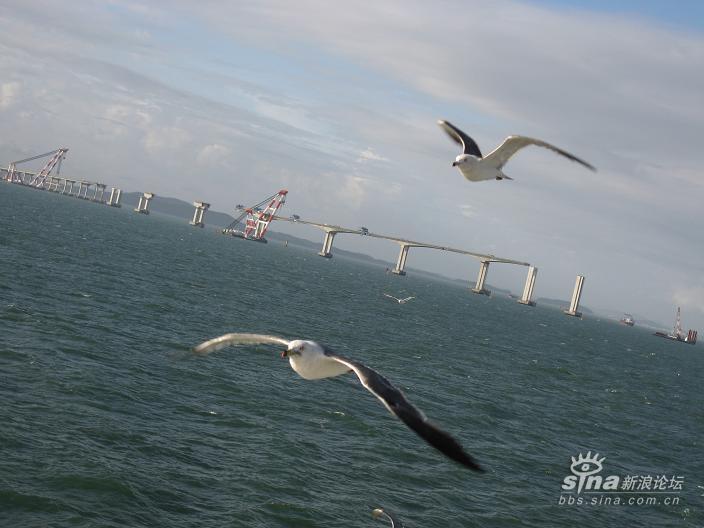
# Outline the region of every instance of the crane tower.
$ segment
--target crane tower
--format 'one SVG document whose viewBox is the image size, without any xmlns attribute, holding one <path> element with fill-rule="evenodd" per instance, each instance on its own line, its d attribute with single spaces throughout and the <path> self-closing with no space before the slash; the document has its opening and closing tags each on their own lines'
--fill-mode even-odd
<svg viewBox="0 0 704 528">
<path fill-rule="evenodd" d="M 68 151 L 68 148 L 59 148 L 59 149 L 25 159 L 12 162 L 8 165 L 7 173 L 5 178 L 8 182 L 24 184 L 37 187 L 43 187 L 46 182 L 49 175 L 56 166 L 58 175 L 60 173 L 61 163 Z M 29 182 L 25 182 L 24 175 L 20 175 L 16 169 L 16 165 L 27 162 L 46 157 L 51 156 L 51 157 L 44 166 Z"/>
<path fill-rule="evenodd" d="M 259 203 L 247 208 L 241 205 L 236 206 L 236 209 L 243 212 L 228 226 L 221 232 L 227 235 L 266 243 L 264 236 L 270 223 L 279 209 L 285 202 L 288 191 L 284 189 Z"/>
</svg>

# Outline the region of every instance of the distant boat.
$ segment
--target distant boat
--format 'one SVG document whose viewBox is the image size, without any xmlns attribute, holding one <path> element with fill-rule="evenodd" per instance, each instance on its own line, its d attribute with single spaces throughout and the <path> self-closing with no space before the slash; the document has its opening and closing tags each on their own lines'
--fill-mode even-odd
<svg viewBox="0 0 704 528">
<path fill-rule="evenodd" d="M 631 314 L 624 314 L 624 317 L 620 319 L 620 322 L 625 325 L 630 326 L 634 326 L 635 322 Z"/>
<path fill-rule="evenodd" d="M 655 336 L 663 338 L 691 344 L 695 344 L 697 340 L 697 336 L 698 332 L 695 330 L 689 330 L 686 336 L 685 336 L 681 326 L 680 309 L 678 306 L 675 324 L 671 334 L 667 334 L 663 332 L 655 332 Z"/>
</svg>

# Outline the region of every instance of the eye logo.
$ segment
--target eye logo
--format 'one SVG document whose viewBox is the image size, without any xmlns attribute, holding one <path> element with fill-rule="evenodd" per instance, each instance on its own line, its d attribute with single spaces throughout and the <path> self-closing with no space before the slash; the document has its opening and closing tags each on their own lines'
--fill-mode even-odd
<svg viewBox="0 0 704 528">
<path fill-rule="evenodd" d="M 570 467 L 572 473 L 578 476 L 582 481 L 582 477 L 590 476 L 599 472 L 603 469 L 602 463 L 605 459 L 605 457 L 599 458 L 599 454 L 597 453 L 592 457 L 590 450 L 585 457 L 580 453 L 577 459 L 573 456 L 571 459 L 572 463 Z"/>
<path fill-rule="evenodd" d="M 576 493 L 579 494 L 584 490 L 603 490 L 617 489 L 619 477 L 612 475 L 605 477 L 596 474 L 602 471 L 603 467 L 603 463 L 606 457 L 599 458 L 599 454 L 595 453 L 593 456 L 590 450 L 585 457 L 581 452 L 576 458 L 572 455 L 570 469 L 572 474 L 565 477 L 562 485 L 562 489 L 569 492 L 576 489 Z"/>
</svg>

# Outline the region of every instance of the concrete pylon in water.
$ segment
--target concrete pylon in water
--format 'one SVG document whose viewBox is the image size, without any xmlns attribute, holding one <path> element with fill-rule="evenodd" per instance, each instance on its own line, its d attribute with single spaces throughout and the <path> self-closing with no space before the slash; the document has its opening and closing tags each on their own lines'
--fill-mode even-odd
<svg viewBox="0 0 704 528">
<path fill-rule="evenodd" d="M 579 304 L 583 288 L 583 284 L 585 277 L 581 275 L 577 275 L 575 285 L 569 309 L 564 311 L 565 314 L 575 317 L 582 318 L 582 313 L 578 311 Z"/>
</svg>

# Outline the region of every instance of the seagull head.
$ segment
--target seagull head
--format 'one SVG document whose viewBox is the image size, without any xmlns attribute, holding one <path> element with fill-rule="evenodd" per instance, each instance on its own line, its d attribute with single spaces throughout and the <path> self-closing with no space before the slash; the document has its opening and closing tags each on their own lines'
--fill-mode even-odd
<svg viewBox="0 0 704 528">
<path fill-rule="evenodd" d="M 452 164 L 453 168 L 464 164 L 467 163 L 472 156 L 467 154 L 460 154 Z"/>
<path fill-rule="evenodd" d="M 302 340 L 294 340 L 289 343 L 287 349 L 281 352 L 281 358 L 287 358 L 305 355 L 317 351 L 322 352 L 320 345 L 312 341 Z"/>
</svg>

